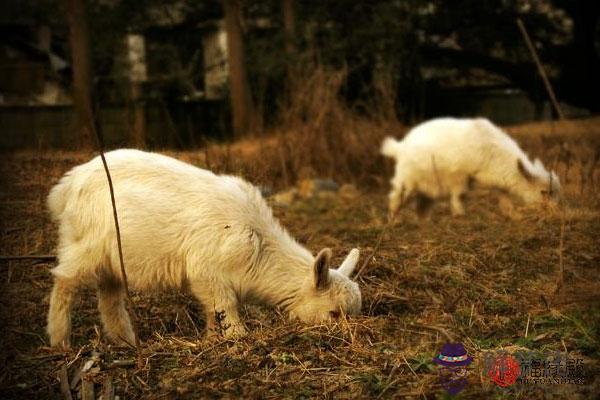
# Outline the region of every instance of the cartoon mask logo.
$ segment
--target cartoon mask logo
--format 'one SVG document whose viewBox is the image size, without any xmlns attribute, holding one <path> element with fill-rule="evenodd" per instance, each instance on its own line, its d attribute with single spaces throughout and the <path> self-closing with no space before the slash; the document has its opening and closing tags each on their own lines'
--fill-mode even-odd
<svg viewBox="0 0 600 400">
<path fill-rule="evenodd" d="M 455 395 L 465 388 L 467 381 L 467 366 L 471 364 L 473 360 L 467 353 L 462 343 L 448 343 L 442 346 L 441 353 L 432 360 L 438 365 L 441 386 L 451 395 Z"/>
</svg>

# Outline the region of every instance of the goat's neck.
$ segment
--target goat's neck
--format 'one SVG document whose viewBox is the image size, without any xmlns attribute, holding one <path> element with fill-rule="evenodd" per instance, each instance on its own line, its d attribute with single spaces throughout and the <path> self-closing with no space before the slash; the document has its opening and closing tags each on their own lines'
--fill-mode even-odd
<svg viewBox="0 0 600 400">
<path fill-rule="evenodd" d="M 272 247 L 268 246 L 256 266 L 259 273 L 254 280 L 254 288 L 252 295 L 267 304 L 280 307 L 285 310 L 289 308 L 300 299 L 302 289 L 306 283 L 306 281 L 312 277 L 311 268 L 313 260 L 312 254 L 298 244 L 294 242 L 294 246 L 286 245 L 284 250 L 276 246 Z"/>
</svg>

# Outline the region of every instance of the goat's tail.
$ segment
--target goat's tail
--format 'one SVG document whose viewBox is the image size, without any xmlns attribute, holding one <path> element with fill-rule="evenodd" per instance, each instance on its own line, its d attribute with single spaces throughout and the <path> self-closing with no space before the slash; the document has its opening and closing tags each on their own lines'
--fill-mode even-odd
<svg viewBox="0 0 600 400">
<path fill-rule="evenodd" d="M 398 157 L 403 147 L 401 142 L 391 137 L 386 137 L 383 142 L 381 148 L 381 154 L 388 157 L 394 158 Z"/>
<path fill-rule="evenodd" d="M 71 173 L 67 173 L 50 191 L 47 200 L 47 206 L 51 216 L 54 221 L 59 221 L 61 216 L 65 209 L 67 204 L 71 199 L 69 198 L 71 193 L 72 179 Z"/>
</svg>

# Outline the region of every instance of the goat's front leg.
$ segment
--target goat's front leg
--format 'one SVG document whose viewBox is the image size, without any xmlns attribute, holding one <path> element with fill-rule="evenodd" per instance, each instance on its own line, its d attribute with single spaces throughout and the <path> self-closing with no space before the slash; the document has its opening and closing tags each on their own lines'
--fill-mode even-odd
<svg viewBox="0 0 600 400">
<path fill-rule="evenodd" d="M 228 338 L 232 338 L 244 336 L 247 332 L 239 314 L 239 302 L 236 293 L 231 289 L 219 284 L 215 285 L 215 282 L 211 282 L 213 287 L 208 287 L 198 284 L 191 285 L 192 294 L 201 302 L 205 309 L 206 318 L 207 334 L 212 335 L 217 334 Z"/>
<path fill-rule="evenodd" d="M 402 185 L 393 185 L 392 189 L 389 195 L 389 200 L 388 221 L 391 221 L 395 217 L 397 212 L 402 208 L 407 201 L 409 194 L 403 183 Z"/>
<path fill-rule="evenodd" d="M 416 194 L 416 208 L 417 214 L 420 220 L 425 220 L 429 218 L 431 213 L 432 208 L 435 200 L 430 197 L 420 193 Z"/>
<path fill-rule="evenodd" d="M 98 302 L 98 306 L 102 322 L 107 336 L 114 342 L 118 344 L 126 344 L 132 346 L 135 344 L 135 336 L 126 307 L 126 293 L 123 285 L 115 279 L 105 279 L 99 283 L 97 290 Z"/>
<path fill-rule="evenodd" d="M 463 201 L 464 197 L 464 193 L 460 191 L 453 191 L 451 194 L 451 211 L 453 216 L 461 216 L 465 214 L 465 211 Z"/>
<path fill-rule="evenodd" d="M 60 346 L 66 348 L 70 348 L 71 318 L 71 309 L 77 293 L 77 286 L 79 282 L 73 279 L 66 279 L 56 275 L 54 279 L 54 285 L 50 297 L 50 307 L 47 319 L 47 331 L 50 337 L 50 344 L 54 347 Z"/>
</svg>

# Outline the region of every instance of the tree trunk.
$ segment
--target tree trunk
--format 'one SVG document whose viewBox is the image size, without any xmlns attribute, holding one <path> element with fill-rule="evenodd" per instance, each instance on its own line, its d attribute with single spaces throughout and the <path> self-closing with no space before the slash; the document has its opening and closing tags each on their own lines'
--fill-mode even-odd
<svg viewBox="0 0 600 400">
<path fill-rule="evenodd" d="M 138 34 L 128 34 L 125 39 L 129 93 L 129 101 L 128 108 L 130 124 L 129 129 L 129 140 L 130 144 L 137 148 L 146 148 L 146 140 L 145 109 L 142 100 L 142 83 L 147 80 L 145 40 L 143 36 Z"/>
<path fill-rule="evenodd" d="M 140 101 L 141 95 L 141 84 L 134 82 L 130 82 L 130 99 L 129 112 L 133 115 L 130 115 L 130 143 L 136 148 L 142 149 L 146 148 L 146 134 L 145 111 L 144 104 Z"/>
<path fill-rule="evenodd" d="M 225 21 L 227 36 L 227 44 L 229 71 L 230 93 L 233 117 L 233 129 L 235 137 L 240 137 L 246 134 L 249 130 L 253 128 L 252 101 L 249 90 L 245 65 L 244 48 L 242 27 L 240 23 L 242 18 L 239 0 L 223 0 L 223 4 L 225 15 Z"/>
<path fill-rule="evenodd" d="M 575 98 L 579 101 L 573 104 L 586 107 L 593 112 L 600 111 L 600 64 L 597 47 L 598 39 L 598 25 L 600 21 L 600 5 L 598 1 L 579 0 L 570 3 L 569 13 L 573 20 L 573 41 L 568 52 L 565 52 L 561 76 L 561 86 L 558 94 L 563 98 Z"/>
<path fill-rule="evenodd" d="M 72 67 L 73 75 L 73 101 L 76 114 L 76 128 L 79 135 L 80 147 L 86 149 L 92 149 L 94 146 L 94 127 L 95 123 L 92 102 L 92 88 L 88 26 L 84 0 L 66 0 L 67 8 L 67 14 L 70 31 L 69 38 L 71 50 Z"/>
<path fill-rule="evenodd" d="M 293 83 L 293 79 L 295 79 L 296 73 L 295 66 L 296 48 L 295 25 L 294 0 L 282 0 L 281 6 L 282 8 L 282 12 L 284 35 L 286 62 L 286 83 L 285 85 L 286 95 L 290 100 L 292 93 Z"/>
<path fill-rule="evenodd" d="M 295 21 L 294 4 L 294 0 L 282 0 L 282 5 L 283 23 L 285 39 L 285 51 L 287 56 L 290 57 L 294 55 L 296 51 L 295 40 Z"/>
</svg>

